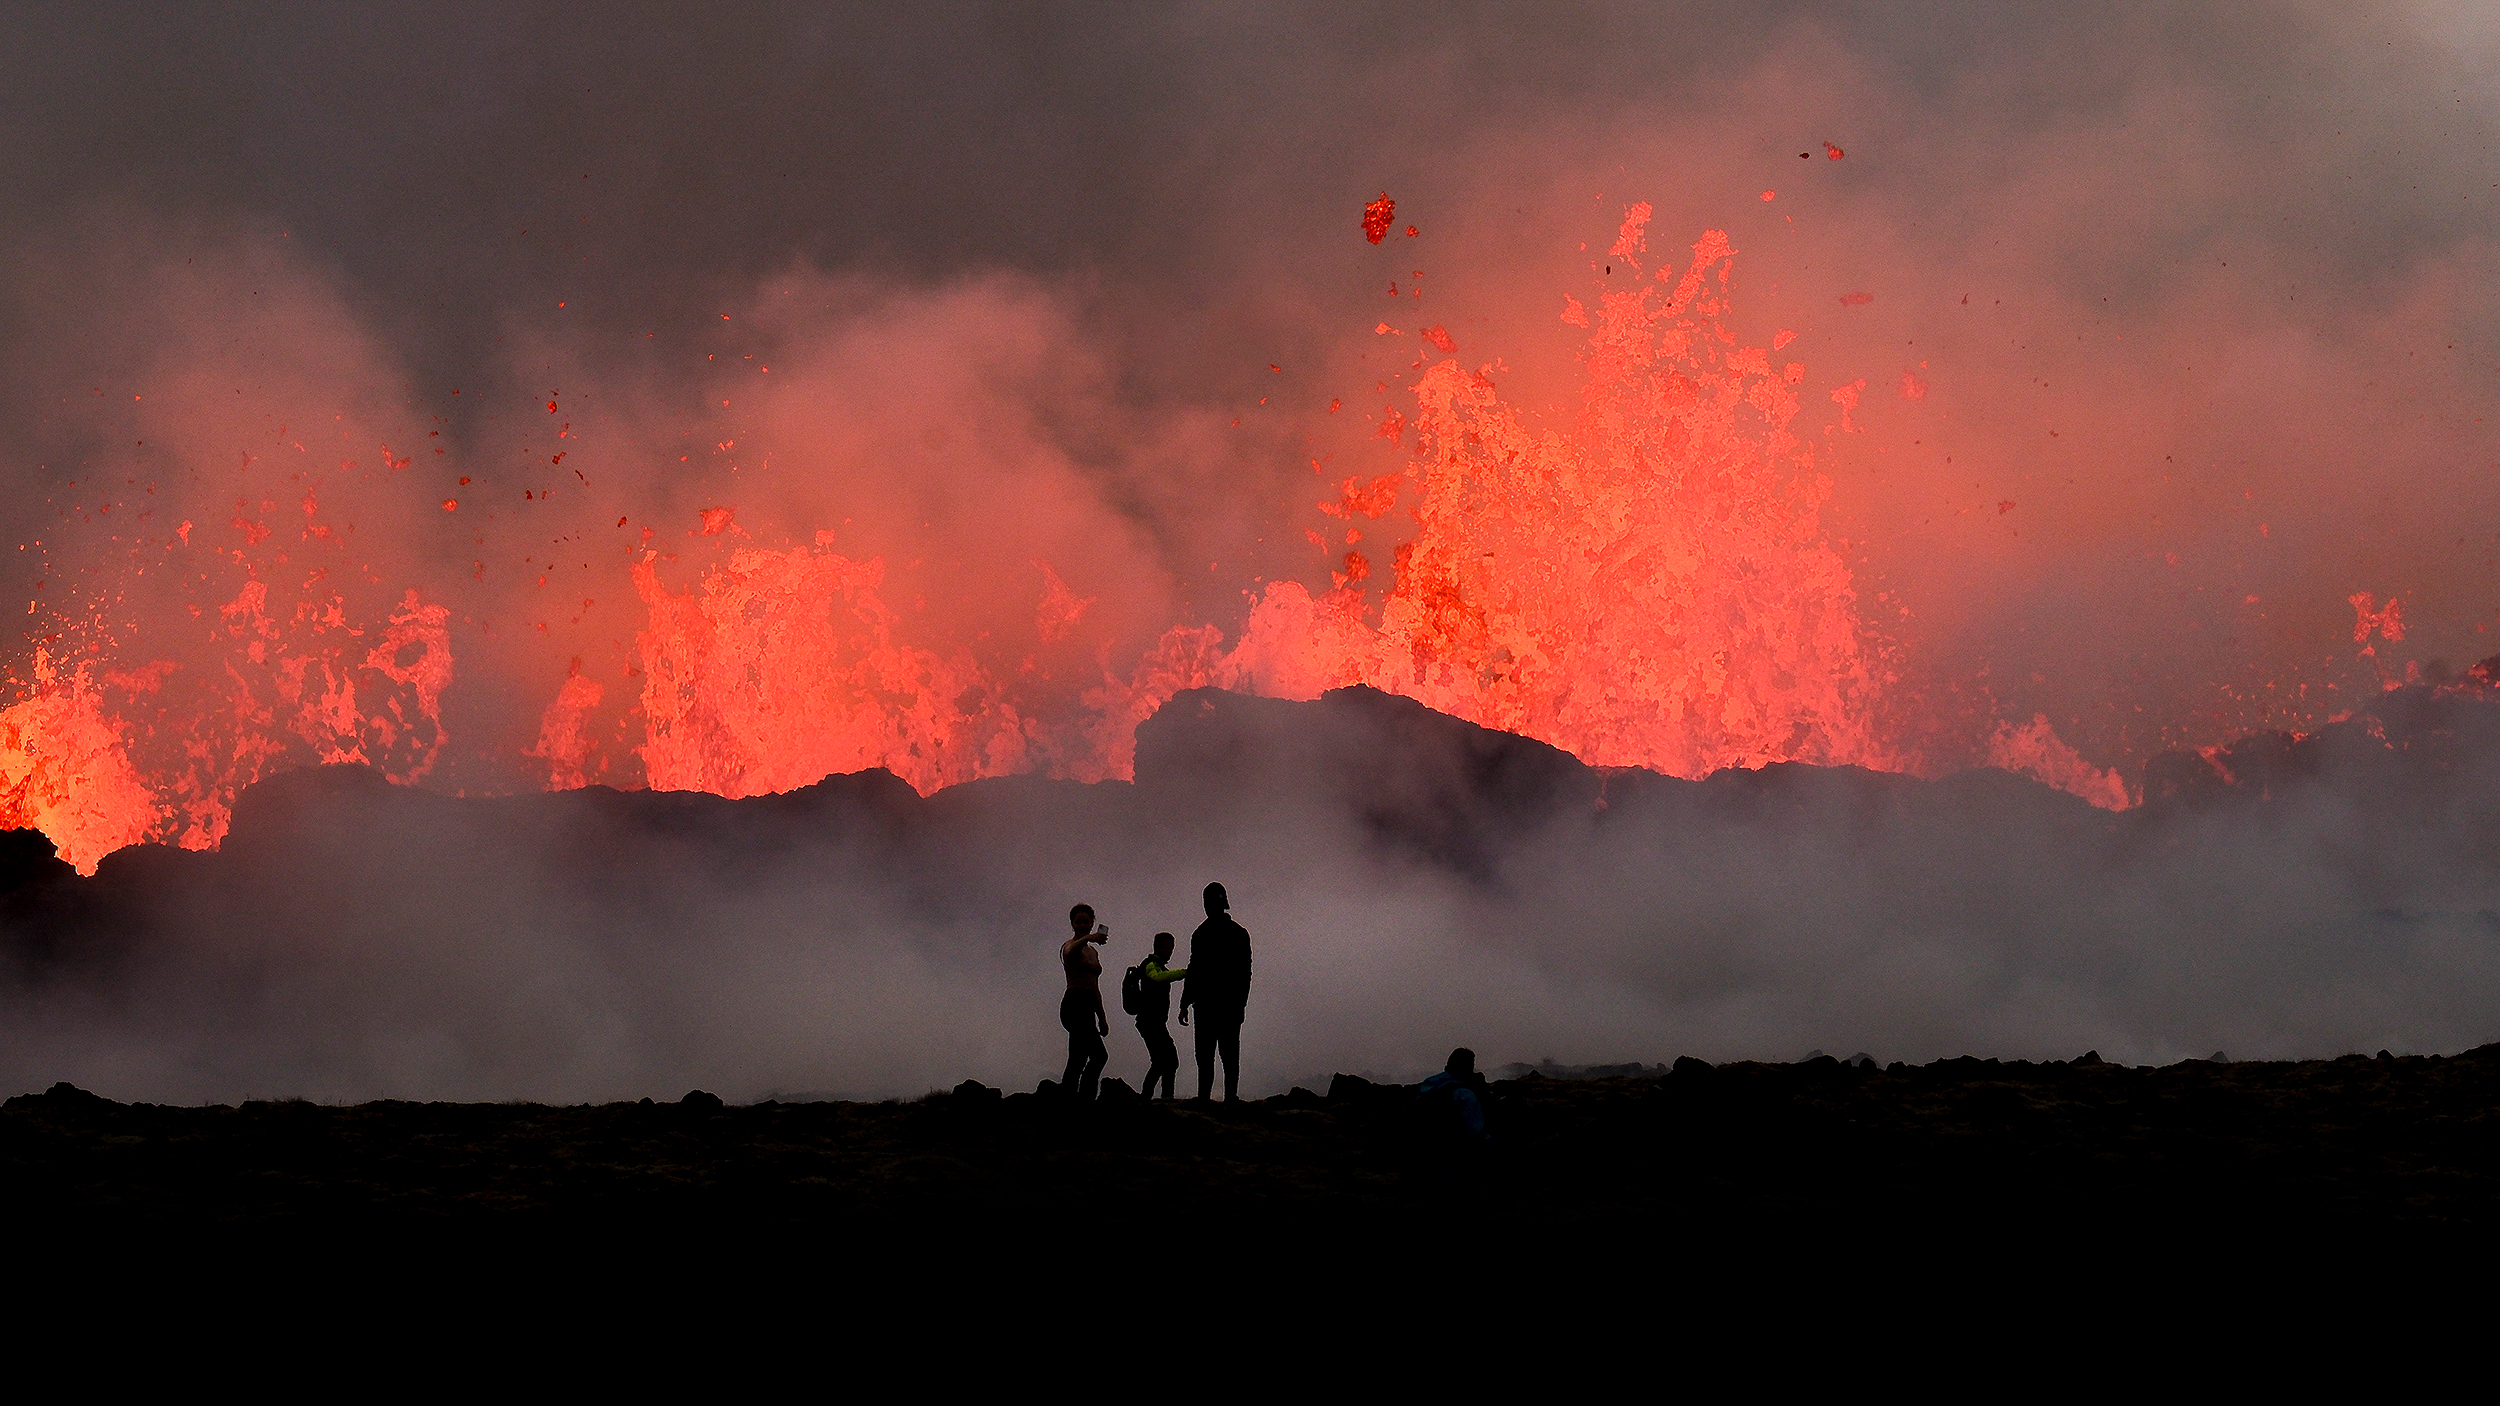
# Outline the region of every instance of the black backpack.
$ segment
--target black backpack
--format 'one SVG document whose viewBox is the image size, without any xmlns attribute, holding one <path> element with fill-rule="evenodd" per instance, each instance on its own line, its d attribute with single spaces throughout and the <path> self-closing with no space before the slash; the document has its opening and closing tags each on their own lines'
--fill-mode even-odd
<svg viewBox="0 0 2500 1406">
<path fill-rule="evenodd" d="M 1151 1004 L 1146 985 L 1150 979 L 1145 972 L 1144 963 L 1129 967 L 1125 972 L 1121 989 L 1121 998 L 1124 1011 L 1131 1015 L 1141 1015 L 1150 1012 Z"/>
</svg>

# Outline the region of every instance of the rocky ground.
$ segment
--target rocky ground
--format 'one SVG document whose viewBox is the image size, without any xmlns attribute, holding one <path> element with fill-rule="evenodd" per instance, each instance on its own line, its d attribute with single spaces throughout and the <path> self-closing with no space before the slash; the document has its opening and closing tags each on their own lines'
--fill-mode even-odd
<svg viewBox="0 0 2500 1406">
<path fill-rule="evenodd" d="M 1935 1254 L 2163 1250 L 2219 1241 L 2450 1245 L 2500 1225 L 2500 1044 L 2453 1056 L 2127 1068 L 2090 1059 L 2040 1065 L 1959 1058 L 1919 1067 L 1679 1063 L 1667 1074 L 1587 1079 L 1517 1078 L 1492 1084 L 1493 1156 L 1459 1174 L 1415 1158 L 1406 1135 L 1412 1091 L 1339 1076 L 1330 1089 L 1226 1106 L 1110 1100 L 1090 1108 L 970 1086 L 915 1102 L 724 1105 L 699 1092 L 678 1103 L 591 1106 L 253 1103 L 199 1108 L 117 1104 L 66 1086 L 9 1100 L 0 1116 L 0 1179 L 21 1215 L 18 1244 L 41 1232 L 82 1244 L 122 1237 L 482 1233 L 503 1241 L 570 1232 L 734 1236 L 747 1243 L 831 1235 L 856 1252 L 975 1238 L 1065 1240 L 1107 1253 L 1221 1232 L 1262 1247 L 1343 1246 L 1397 1236 L 1608 1255 L 1637 1244 L 1724 1255 L 1884 1245 Z"/>
</svg>

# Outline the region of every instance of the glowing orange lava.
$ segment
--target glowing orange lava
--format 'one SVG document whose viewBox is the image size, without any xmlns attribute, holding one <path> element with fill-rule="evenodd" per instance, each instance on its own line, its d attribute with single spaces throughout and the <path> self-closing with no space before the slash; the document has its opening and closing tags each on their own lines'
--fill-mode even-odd
<svg viewBox="0 0 2500 1406">
<path fill-rule="evenodd" d="M 1792 429 L 1804 368 L 1737 344 L 1723 324 L 1735 253 L 1722 232 L 1707 232 L 1669 288 L 1669 269 L 1631 291 L 1604 293 L 1595 314 L 1581 413 L 1568 428 L 1535 428 L 1501 398 L 1493 366 L 1468 367 L 1453 357 L 1428 368 L 1416 388 L 1415 449 L 1407 474 L 1418 532 L 1395 552 L 1396 583 L 1374 618 L 1352 584 L 1317 600 L 1294 582 L 1269 587 L 1235 656 L 1249 687 L 1293 698 L 1356 682 L 1411 696 L 1443 712 L 1549 741 L 1595 764 L 1641 766 L 1693 777 L 1725 766 L 1793 760 L 1889 767 L 1898 761 L 1869 725 L 1880 669 L 1857 612 L 1849 570 L 1820 532 L 1816 511 L 1830 489 Z M 1638 272 L 1650 208 L 1631 209 L 1611 253 Z M 1377 486 L 1359 498 L 1350 482 L 1343 502 L 1377 518 L 1388 507 Z M 1578 325 L 1589 314 L 1574 300 L 1564 317 Z"/>
<path fill-rule="evenodd" d="M 1362 227 L 1368 241 L 1376 245 L 1382 242 L 1393 223 L 1395 204 L 1385 191 L 1365 205 L 1362 221 Z"/>
<path fill-rule="evenodd" d="M 632 639 L 633 685 L 614 698 L 574 660 L 541 714 L 530 756 L 550 789 L 613 781 L 737 797 L 790 790 L 835 774 L 884 766 L 921 791 L 1022 771 L 1090 781 L 1132 775 L 1135 726 L 1179 690 L 1214 685 L 1294 699 L 1357 683 L 1409 696 L 1443 712 L 1551 742 L 1592 763 L 1690 775 L 1780 761 L 1908 766 L 1871 721 L 1891 674 L 1885 647 L 1862 622 L 1850 570 L 1818 520 L 1831 488 L 1795 427 L 1806 368 L 1739 341 L 1726 325 L 1737 252 L 1722 231 L 1705 232 L 1682 264 L 1643 274 L 1650 206 L 1628 210 L 1610 252 L 1619 273 L 1588 303 L 1566 296 L 1561 320 L 1586 330 L 1586 382 L 1575 414 L 1547 424 L 1504 398 L 1500 360 L 1465 363 L 1445 326 L 1423 327 L 1412 404 L 1389 406 L 1377 424 L 1408 458 L 1401 472 L 1344 477 L 1317 510 L 1332 586 L 1267 582 L 1236 639 L 1208 624 L 1175 624 L 1123 660 L 1097 629 L 1120 604 L 1078 593 L 1051 563 L 1034 559 L 1026 614 L 974 628 L 936 617 L 913 592 L 891 592 L 885 558 L 834 551 L 832 532 L 701 506 L 686 537 L 716 555 L 674 586 L 662 578 L 672 558 L 646 546 L 629 570 L 646 620 Z M 37 653 L 17 703 L 0 714 L 0 823 L 40 826 L 82 870 L 116 847 L 144 840 L 214 846 L 236 791 L 275 769 L 312 762 L 363 761 L 406 783 L 426 776 L 446 745 L 440 703 L 454 671 L 446 608 L 362 565 L 306 495 L 304 530 L 272 541 L 266 503 L 239 507 L 227 539 L 165 538 L 160 571 L 189 571 L 185 606 L 112 599 Z M 1997 728 L 1989 759 L 2107 805 L 2127 804 L 2125 784 L 2081 760 L 2041 720 Z M 2399 638 L 2394 609 L 2356 598 L 2363 623 Z M 1394 210 L 1384 193 L 1363 214 L 1368 239 L 1383 240 Z M 1833 391 L 1845 428 L 1865 381 Z M 405 490 L 438 523 L 434 500 L 412 481 Z"/>
<path fill-rule="evenodd" d="M 1358 683 L 1413 697 L 1441 711 L 1555 743 L 1596 764 L 1644 766 L 1687 776 L 1784 760 L 1897 766 L 1869 723 L 1880 667 L 1857 612 L 1849 571 L 1816 522 L 1829 486 L 1792 430 L 1804 368 L 1736 344 L 1722 325 L 1736 251 L 1713 230 L 1679 274 L 1601 297 L 1590 341 L 1590 377 L 1576 424 L 1536 429 L 1501 398 L 1493 368 L 1444 359 L 1421 375 L 1411 422 L 1391 413 L 1382 432 L 1416 431 L 1406 473 L 1346 482 L 1321 511 L 1346 523 L 1334 590 L 1317 597 L 1293 581 L 1269 585 L 1231 648 L 1207 626 L 1174 628 L 1126 675 L 1107 674 L 1075 724 L 1020 711 L 996 676 L 965 650 L 930 647 L 882 596 L 883 565 L 819 550 L 740 551 L 684 595 L 666 592 L 648 560 L 635 573 L 652 621 L 641 636 L 649 784 L 739 796 L 809 784 L 829 773 L 885 765 L 924 792 L 976 777 L 1034 770 L 1087 779 L 1130 774 L 1133 726 L 1178 689 L 1214 684 L 1295 699 Z M 1375 612 L 1361 589 L 1373 570 L 1358 524 L 1387 517 L 1403 495 L 1413 499 L 1414 536 L 1394 549 L 1395 583 Z M 1045 565 L 1038 632 L 1049 640 L 1083 606 Z M 557 701 L 541 744 L 553 784 L 566 784 L 570 711 Z M 1649 208 L 1628 215 L 1614 252 L 1637 271 Z M 1424 335 L 1445 352 L 1455 343 L 1436 326 Z"/>
<path fill-rule="evenodd" d="M 431 773 L 447 744 L 440 705 L 454 675 L 446 608 L 374 574 L 357 542 L 357 527 L 324 511 L 323 486 L 386 483 L 409 462 L 384 448 L 378 466 L 292 474 L 301 502 L 237 497 L 223 527 L 192 523 L 115 538 L 127 553 L 92 596 L 64 590 L 44 617 L 50 628 L 13 705 L 0 712 L 0 825 L 39 827 L 67 860 L 86 872 L 113 849 L 146 841 L 209 849 L 223 840 L 233 797 L 257 778 L 294 766 L 333 762 L 370 764 L 399 782 L 414 782 Z M 150 512 L 141 507 L 132 522 L 144 529 Z"/>
<path fill-rule="evenodd" d="M 0 716 L 0 825 L 39 827 L 82 873 L 115 848 L 146 841 L 209 849 L 222 840 L 234 795 L 264 775 L 295 765 L 344 762 L 373 765 L 398 782 L 415 782 L 432 770 L 446 743 L 440 708 L 453 668 L 444 607 L 426 603 L 413 588 L 375 624 L 350 612 L 344 592 L 324 589 L 317 578 L 291 602 L 277 603 L 267 580 L 246 579 L 230 600 L 198 615 L 186 662 L 161 657 L 124 671 L 82 662 L 66 671 L 39 649 L 24 697 Z"/>
</svg>

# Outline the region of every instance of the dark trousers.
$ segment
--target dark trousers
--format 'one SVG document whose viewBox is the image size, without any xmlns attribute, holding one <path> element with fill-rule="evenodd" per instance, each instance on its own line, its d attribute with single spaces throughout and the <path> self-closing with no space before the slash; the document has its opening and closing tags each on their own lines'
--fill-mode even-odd
<svg viewBox="0 0 2500 1406">
<path fill-rule="evenodd" d="M 1092 1102 L 1097 1094 L 1099 1078 L 1107 1062 L 1108 1054 L 1104 1041 L 1096 1029 L 1093 1004 L 1079 998 L 1081 993 L 1071 992 L 1062 1002 L 1061 1021 L 1069 1036 L 1069 1058 L 1061 1083 L 1061 1093 L 1083 1102 Z"/>
<path fill-rule="evenodd" d="M 1148 1048 L 1149 1062 L 1142 1093 L 1147 1097 L 1152 1098 L 1159 1079 L 1162 1084 L 1165 1098 L 1174 1097 L 1173 1082 L 1178 1066 L 1178 1053 L 1164 1017 L 1139 1017 L 1136 1027 Z"/>
<path fill-rule="evenodd" d="M 1225 1096 L 1228 1101 L 1237 1097 L 1238 1077 L 1240 1014 L 1212 1012 L 1202 1007 L 1195 1012 L 1195 1052 L 1198 1075 L 1198 1098 L 1208 1098 L 1213 1081 L 1213 1065 L 1220 1052 L 1225 1070 Z"/>
</svg>

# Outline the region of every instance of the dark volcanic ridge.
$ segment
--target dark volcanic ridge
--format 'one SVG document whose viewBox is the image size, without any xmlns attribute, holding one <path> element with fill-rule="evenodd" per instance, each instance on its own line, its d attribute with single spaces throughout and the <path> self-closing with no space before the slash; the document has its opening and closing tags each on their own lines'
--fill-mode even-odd
<svg viewBox="0 0 2500 1406">
<path fill-rule="evenodd" d="M 1109 972 L 1137 959 L 1157 927 L 1189 936 L 1202 883 L 1225 880 L 1259 952 L 1246 1043 L 1252 1092 L 1329 1067 L 1414 1078 L 1466 1043 L 1490 1066 L 1533 1059 L 1597 1065 L 1631 1051 L 1684 1048 L 1721 1061 L 1824 1047 L 1917 1061 L 1972 1051 L 2035 1058 L 2091 1047 L 2133 1064 L 2224 1050 L 2253 1058 L 2469 1048 L 2500 1025 L 2500 711 L 2480 680 L 2398 690 L 2316 737 L 2265 737 L 2148 766 L 2146 805 L 2115 815 L 2003 771 L 1931 779 L 1783 764 L 1695 781 L 1586 767 L 1560 751 L 1360 688 L 1299 704 L 1209 690 L 1180 695 L 1139 729 L 1135 784 L 997 778 L 921 797 L 881 770 L 751 800 L 608 790 L 454 800 L 339 766 L 277 776 L 245 793 L 221 851 L 131 848 L 79 880 L 29 831 L 9 835 L 0 916 L 0 1082 L 35 1089 L 63 1079 L 121 1098 L 190 1103 L 262 1097 L 606 1100 L 702 1085 L 741 1101 L 785 1089 L 910 1096 L 960 1074 L 1022 1088 L 1060 1064 L 1055 950 L 1069 903 L 1091 902 L 1113 927 Z M 1111 1075 L 1136 1078 L 1143 1050 L 1116 1022 Z"/>
</svg>

